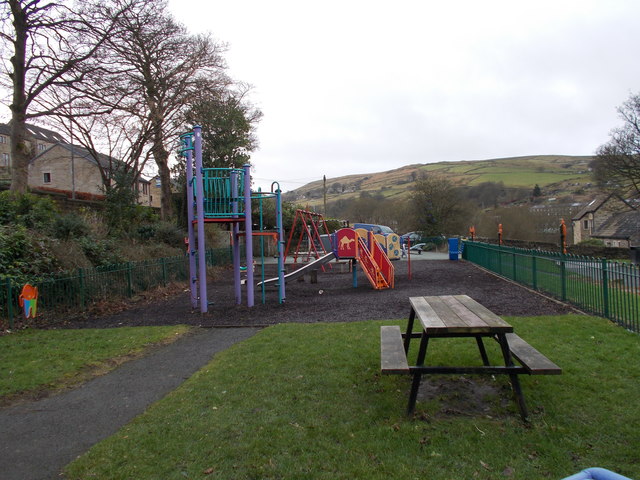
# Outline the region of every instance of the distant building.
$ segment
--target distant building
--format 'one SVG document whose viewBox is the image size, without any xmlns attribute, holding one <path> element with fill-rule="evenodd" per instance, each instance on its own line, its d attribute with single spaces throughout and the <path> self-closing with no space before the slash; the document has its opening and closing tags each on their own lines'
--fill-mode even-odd
<svg viewBox="0 0 640 480">
<path fill-rule="evenodd" d="M 27 127 L 37 144 L 35 154 L 28 166 L 28 185 L 33 190 L 52 193 L 63 194 L 72 199 L 85 200 L 104 200 L 105 192 L 101 169 L 107 172 L 115 171 L 121 163 L 121 161 L 100 153 L 97 160 L 84 148 L 67 143 L 62 136 L 52 131 L 31 125 Z M 160 196 L 159 179 L 148 180 L 140 176 L 134 185 L 138 195 L 138 204 L 160 208 Z M 11 165 L 9 139 L 9 125 L 0 124 L 0 180 L 11 181 Z"/>
<path fill-rule="evenodd" d="M 573 226 L 574 244 L 592 238 L 602 240 L 606 246 L 624 248 L 640 245 L 640 212 L 635 204 L 616 195 L 612 194 L 598 198 L 593 200 L 572 219 Z"/>
<path fill-rule="evenodd" d="M 10 144 L 10 126 L 7 124 L 0 124 L 0 180 L 10 183 L 11 177 L 11 170 L 12 164 Z M 27 125 L 27 130 L 35 143 L 35 154 L 42 152 L 51 146 L 57 143 L 65 143 L 64 137 L 58 133 L 35 125 Z M 33 149 L 32 142 L 28 142 Z"/>
</svg>

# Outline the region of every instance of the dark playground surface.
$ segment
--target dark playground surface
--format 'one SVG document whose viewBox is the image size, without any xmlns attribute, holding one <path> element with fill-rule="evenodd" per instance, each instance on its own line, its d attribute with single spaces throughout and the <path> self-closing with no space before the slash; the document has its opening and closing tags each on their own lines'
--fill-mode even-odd
<svg viewBox="0 0 640 480">
<path fill-rule="evenodd" d="M 190 293 L 186 291 L 158 300 L 153 299 L 133 304 L 125 310 L 111 315 L 91 315 L 84 319 L 65 322 L 68 328 L 104 328 L 124 326 L 187 324 L 207 327 L 260 326 L 282 323 L 350 322 L 368 320 L 386 320 L 406 317 L 409 312 L 409 296 L 466 294 L 501 316 L 516 316 L 555 315 L 576 312 L 572 308 L 493 275 L 465 261 L 437 260 L 420 260 L 411 261 L 412 279 L 408 278 L 406 260 L 393 262 L 395 269 L 395 289 L 374 290 L 360 270 L 358 277 L 358 288 L 352 287 L 352 274 L 342 264 L 317 274 L 317 283 L 311 283 L 307 274 L 303 281 L 294 280 L 286 284 L 286 302 L 279 305 L 276 286 L 266 288 L 266 303 L 262 303 L 260 287 L 256 287 L 255 304 L 253 308 L 246 307 L 246 294 L 243 286 L 243 305 L 235 305 L 232 268 L 217 270 L 215 279 L 210 279 L 208 287 L 209 311 L 205 314 L 191 308 Z M 275 265 L 267 265 L 267 279 L 275 275 Z M 261 276 L 259 265 L 255 273 L 256 282 Z"/>
</svg>

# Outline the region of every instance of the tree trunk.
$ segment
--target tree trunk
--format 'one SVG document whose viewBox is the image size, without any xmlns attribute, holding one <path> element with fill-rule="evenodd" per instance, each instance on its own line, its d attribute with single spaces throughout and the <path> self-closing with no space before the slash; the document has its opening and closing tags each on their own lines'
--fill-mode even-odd
<svg viewBox="0 0 640 480">
<path fill-rule="evenodd" d="M 25 116 L 13 112 L 12 119 L 10 127 L 11 131 L 10 135 L 11 139 L 11 157 L 12 161 L 10 190 L 17 193 L 26 193 L 28 190 L 28 167 L 31 156 L 31 149 L 27 141 L 28 133 L 26 127 Z"/>
<path fill-rule="evenodd" d="M 16 37 L 14 41 L 14 54 L 11 60 L 13 67 L 13 98 L 10 107 L 12 114 L 10 135 L 11 143 L 11 183 L 10 190 L 19 193 L 26 193 L 28 189 L 28 165 L 31 158 L 31 149 L 27 141 L 28 132 L 26 126 L 27 102 L 25 92 L 26 58 L 26 46 L 28 29 L 25 15 L 19 2 L 9 1 L 12 10 Z"/>
<path fill-rule="evenodd" d="M 161 219 L 165 221 L 170 219 L 173 215 L 173 209 L 170 170 L 168 166 L 168 160 L 169 154 L 162 146 L 160 157 L 155 155 L 160 177 L 161 187 Z"/>
<path fill-rule="evenodd" d="M 169 220 L 173 215 L 173 210 L 171 184 L 170 170 L 168 165 L 169 153 L 165 147 L 164 142 L 164 137 L 161 122 L 155 122 L 153 129 L 153 141 L 152 152 L 157 166 L 161 184 L 161 219 L 165 221 Z"/>
</svg>

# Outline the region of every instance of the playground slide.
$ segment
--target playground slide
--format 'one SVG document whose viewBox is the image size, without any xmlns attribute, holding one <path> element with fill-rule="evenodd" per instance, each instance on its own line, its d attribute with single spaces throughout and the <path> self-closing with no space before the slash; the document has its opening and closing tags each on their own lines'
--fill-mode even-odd
<svg viewBox="0 0 640 480">
<path fill-rule="evenodd" d="M 335 254 L 332 252 L 323 256 L 288 274 L 284 276 L 285 282 L 299 278 L 307 272 L 319 268 L 329 262 L 335 258 Z M 274 283 L 278 281 L 280 277 L 275 277 L 264 281 L 265 285 Z M 259 282 L 256 286 L 261 286 L 264 282 Z"/>
</svg>

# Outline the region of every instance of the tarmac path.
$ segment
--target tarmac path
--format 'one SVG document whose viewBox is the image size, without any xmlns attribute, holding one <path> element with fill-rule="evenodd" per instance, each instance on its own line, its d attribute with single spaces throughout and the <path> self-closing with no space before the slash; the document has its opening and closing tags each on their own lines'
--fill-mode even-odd
<svg viewBox="0 0 640 480">
<path fill-rule="evenodd" d="M 123 364 L 108 374 L 94 379 L 70 391 L 34 402 L 22 404 L 0 410 L 0 480 L 47 480 L 61 478 L 60 473 L 65 466 L 98 442 L 110 436 L 152 404 L 176 388 L 208 362 L 217 353 L 255 334 L 259 328 L 222 328 L 218 329 L 197 329 L 194 333 L 188 334 L 169 345 L 158 349 L 146 356 Z"/>
</svg>

